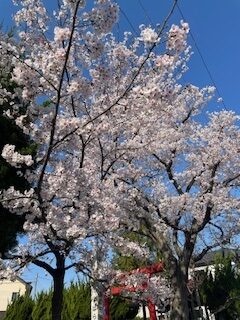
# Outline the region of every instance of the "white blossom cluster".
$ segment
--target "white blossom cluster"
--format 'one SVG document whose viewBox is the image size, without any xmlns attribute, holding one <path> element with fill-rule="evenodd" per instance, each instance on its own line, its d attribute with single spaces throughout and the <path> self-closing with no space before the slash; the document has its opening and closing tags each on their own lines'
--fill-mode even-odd
<svg viewBox="0 0 240 320">
<path fill-rule="evenodd" d="M 155 43 L 157 43 L 157 41 L 159 41 L 157 32 L 153 29 L 149 27 L 145 27 L 147 28 L 142 28 L 141 32 L 141 36 L 140 39 L 147 45 L 151 45 Z"/>
<path fill-rule="evenodd" d="M 93 9 L 89 15 L 89 18 L 93 21 L 93 25 L 94 29 L 97 34 L 107 33 L 111 31 L 114 24 L 117 20 L 118 16 L 118 7 L 116 4 L 112 3 L 109 1 L 98 1 L 98 4 L 103 6 L 94 8 Z"/>
<path fill-rule="evenodd" d="M 187 42 L 186 44 L 187 35 L 189 32 L 189 27 L 188 23 L 181 21 L 181 27 L 180 27 L 176 25 L 172 25 L 172 26 L 169 32 L 167 47 L 169 50 L 173 50 L 176 52 L 181 52 L 185 49 Z"/>
<path fill-rule="evenodd" d="M 240 134 L 238 122 L 240 118 L 228 110 L 206 115 L 206 121 L 200 121 L 205 106 L 214 95 L 214 87 L 199 88 L 193 84 L 183 84 L 182 76 L 186 72 L 191 53 L 186 41 L 189 30 L 188 24 L 182 21 L 180 26 L 173 25 L 164 37 L 168 39 L 165 49 L 152 50 L 162 36 L 150 27 L 143 27 L 140 36 L 133 40 L 128 32 L 121 42 L 110 33 L 112 26 L 117 20 L 118 6 L 110 0 L 98 0 L 89 10 L 84 1 L 70 0 L 60 1 L 60 9 L 48 16 L 41 1 L 26 0 L 17 2 L 22 6 L 15 18 L 19 24 L 21 55 L 17 46 L 2 43 L 1 48 L 10 54 L 13 71 L 12 79 L 20 86 L 19 96 L 28 102 L 27 114 L 15 120 L 38 146 L 36 168 L 26 171 L 26 177 L 32 186 L 31 190 L 21 193 L 12 188 L 2 193 L 1 201 L 14 212 L 27 213 L 24 226 L 28 240 L 24 248 L 20 246 L 15 250 L 21 266 L 27 263 L 29 257 L 49 261 L 56 251 L 67 259 L 82 272 L 91 271 L 98 277 L 101 273 L 109 279 L 111 275 L 107 263 L 100 263 L 98 269 L 93 272 L 94 247 L 93 240 L 97 237 L 105 240 L 105 255 L 113 246 L 125 254 L 146 258 L 152 253 L 144 246 L 124 238 L 124 231 L 135 232 L 149 238 L 170 266 L 179 265 L 180 270 L 186 270 L 191 261 L 191 255 L 195 248 L 222 243 L 239 232 L 239 203 L 240 163 L 239 144 Z M 18 167 L 21 163 L 30 166 L 34 163 L 32 157 L 19 154 L 12 145 L 5 145 L 2 155 L 9 163 Z M 170 295 L 169 283 L 160 276 L 148 280 L 151 296 Z M 4 100 L 7 93 L 0 90 Z M 187 250 L 193 245 L 191 254 Z M 170 275 L 174 276 L 174 270 L 170 270 Z"/>
<path fill-rule="evenodd" d="M 56 27 L 54 29 L 54 40 L 57 44 L 58 42 L 61 43 L 63 41 L 68 39 L 71 33 L 71 30 L 67 27 L 64 28 Z"/>
<path fill-rule="evenodd" d="M 15 146 L 13 145 L 6 144 L 3 149 L 1 154 L 3 158 L 13 166 L 15 167 L 19 167 L 23 164 L 26 164 L 27 166 L 31 166 L 34 162 L 31 155 L 23 155 L 15 151 Z"/>
</svg>

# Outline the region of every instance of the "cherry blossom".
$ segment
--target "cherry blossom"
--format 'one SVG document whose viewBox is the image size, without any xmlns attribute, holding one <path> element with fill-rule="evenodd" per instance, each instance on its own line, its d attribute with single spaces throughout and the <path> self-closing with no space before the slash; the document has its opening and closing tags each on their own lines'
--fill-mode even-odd
<svg viewBox="0 0 240 320">
<path fill-rule="evenodd" d="M 140 39 L 145 43 L 147 44 L 145 45 L 150 45 L 157 42 L 158 40 L 158 35 L 156 31 L 149 27 L 145 28 L 142 28 L 141 33 L 141 37 Z"/>
<path fill-rule="evenodd" d="M 13 145 L 6 144 L 3 149 L 1 154 L 3 158 L 13 166 L 16 167 L 20 167 L 21 164 L 27 164 L 25 165 L 30 166 L 34 163 L 31 155 L 22 155 L 19 153 L 15 151 L 15 146 Z"/>
<path fill-rule="evenodd" d="M 41 1 L 14 1 L 22 6 L 15 16 L 18 26 L 19 44 L 10 43 L 3 39 L 0 45 L 1 52 L 6 54 L 12 65 L 12 79 L 21 87 L 15 95 L 28 106 L 26 114 L 15 120 L 39 147 L 34 161 L 37 167 L 28 169 L 25 175 L 33 188 L 22 194 L 12 188 L 3 192 L 0 200 L 15 213 L 27 215 L 24 228 L 27 233 L 27 242 L 10 253 L 12 269 L 16 270 L 31 262 L 49 272 L 54 280 L 53 311 L 55 319 L 60 319 L 62 292 L 65 271 L 72 267 L 93 277 L 99 277 L 101 273 L 110 281 L 112 272 L 107 263 L 99 264 L 97 271 L 93 270 L 94 242 L 97 237 L 104 243 L 104 255 L 115 246 L 124 253 L 147 257 L 150 253 L 146 248 L 124 238 L 125 230 L 140 233 L 149 238 L 161 253 L 169 273 L 169 279 L 158 277 L 151 280 L 151 293 L 157 298 L 164 293 L 168 296 L 173 289 L 171 297 L 173 319 L 185 319 L 188 312 L 187 297 L 188 270 L 206 251 L 230 241 L 239 231 L 239 145 L 239 117 L 229 110 L 206 114 L 204 108 L 214 95 L 214 87 L 199 88 L 193 84 L 184 84 L 183 74 L 187 71 L 187 65 L 192 53 L 187 44 L 189 25 L 185 22 L 173 26 L 165 33 L 167 18 L 161 30 L 143 26 L 140 35 L 133 40 L 131 34 L 126 33 L 120 42 L 110 31 L 118 18 L 119 9 L 116 3 L 109 0 L 96 1 L 87 8 L 85 1 L 75 0 L 60 1 L 60 9 L 48 14 Z M 2 156 L 13 165 L 31 165 L 34 160 L 15 151 L 14 146 L 5 145 Z M 167 39 L 165 49 L 158 47 L 159 39 Z M 0 89 L 2 99 L 8 99 L 8 93 Z M 0 56 L 4 64 L 5 54 Z M 56 266 L 51 263 L 54 257 Z M 14 110 L 8 115 L 13 116 Z"/>
</svg>

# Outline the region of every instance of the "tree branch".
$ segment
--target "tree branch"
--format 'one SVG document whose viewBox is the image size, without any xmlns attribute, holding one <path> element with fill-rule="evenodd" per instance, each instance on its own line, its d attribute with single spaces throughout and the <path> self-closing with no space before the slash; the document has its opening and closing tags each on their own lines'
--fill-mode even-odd
<svg viewBox="0 0 240 320">
<path fill-rule="evenodd" d="M 116 101 L 107 108 L 101 112 L 93 118 L 85 123 L 84 127 L 88 125 L 90 123 L 96 120 L 103 115 L 108 112 L 123 99 L 126 95 L 131 89 L 135 81 L 143 68 L 150 57 L 152 52 L 155 48 L 157 46 L 158 42 L 154 42 L 152 46 L 150 48 L 145 58 L 136 72 L 128 85 L 120 97 L 117 98 Z M 174 0 L 173 4 L 170 10 L 161 27 L 158 32 L 158 39 L 166 27 L 168 21 L 172 15 L 174 11 L 177 4 L 178 0 Z"/>
<path fill-rule="evenodd" d="M 33 260 L 32 263 L 39 267 L 43 268 L 44 269 L 52 276 L 53 276 L 54 272 L 54 267 L 53 269 L 50 265 L 43 261 L 39 260 Z"/>
<path fill-rule="evenodd" d="M 169 180 L 173 183 L 173 184 L 178 194 L 181 195 L 184 193 L 181 187 L 177 181 L 174 177 L 172 170 L 172 166 L 173 164 L 172 160 L 168 163 L 167 163 L 159 158 L 159 156 L 155 154 L 152 155 L 165 167 Z"/>
<path fill-rule="evenodd" d="M 39 196 L 40 202 L 42 202 L 41 199 L 41 195 L 40 195 L 43 179 L 47 165 L 49 160 L 53 145 L 55 130 L 56 123 L 61 97 L 61 92 L 64 78 L 64 74 L 65 74 L 68 61 L 72 44 L 75 27 L 77 18 L 77 14 L 79 6 L 81 1 L 77 1 L 73 16 L 73 20 L 72 25 L 71 32 L 68 45 L 66 52 L 65 59 L 59 84 L 57 92 L 57 99 L 55 107 L 55 112 L 52 121 L 52 125 L 51 129 L 49 142 L 48 147 L 43 165 L 39 178 L 36 189 Z"/>
</svg>

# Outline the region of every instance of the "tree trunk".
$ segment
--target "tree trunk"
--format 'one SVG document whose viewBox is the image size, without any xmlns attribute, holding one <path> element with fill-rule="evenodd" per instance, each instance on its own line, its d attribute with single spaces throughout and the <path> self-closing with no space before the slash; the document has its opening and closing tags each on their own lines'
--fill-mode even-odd
<svg viewBox="0 0 240 320">
<path fill-rule="evenodd" d="M 172 302 L 170 313 L 170 319 L 173 320 L 190 320 L 190 311 L 188 301 L 189 294 L 187 286 L 187 275 L 184 275 L 179 266 L 175 271 L 172 277 L 172 285 L 174 296 Z"/>
<path fill-rule="evenodd" d="M 142 304 L 143 316 L 143 320 L 147 320 L 146 312 L 146 308 L 145 304 Z"/>
<path fill-rule="evenodd" d="M 63 256 L 59 255 L 57 259 L 57 266 L 53 274 L 53 286 L 52 307 L 52 320 L 60 320 L 62 319 L 61 314 L 62 314 L 63 302 L 63 296 L 64 282 L 65 270 L 64 266 L 65 262 L 65 258 Z"/>
</svg>

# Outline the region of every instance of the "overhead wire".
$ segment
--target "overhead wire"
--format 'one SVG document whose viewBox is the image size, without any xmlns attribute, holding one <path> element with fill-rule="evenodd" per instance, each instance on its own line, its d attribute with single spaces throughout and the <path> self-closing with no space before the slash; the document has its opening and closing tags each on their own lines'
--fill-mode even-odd
<svg viewBox="0 0 240 320">
<path fill-rule="evenodd" d="M 189 33 L 193 43 L 198 53 L 204 67 L 216 91 L 219 98 L 222 99 L 221 103 L 226 110 L 227 108 L 222 95 L 218 87 L 211 71 L 206 61 L 194 36 L 191 30 L 190 31 Z M 179 12 L 180 15 L 184 21 L 187 21 L 179 5 L 180 4 L 177 4 L 177 8 Z"/>
<path fill-rule="evenodd" d="M 153 25 L 153 22 L 146 9 L 143 4 L 141 0 L 138 0 L 139 5 L 143 11 L 146 18 L 150 23 L 151 24 Z"/>
<path fill-rule="evenodd" d="M 200 48 L 192 31 L 190 30 L 189 34 L 201 60 L 201 61 L 212 84 L 215 88 L 218 98 L 223 100 L 220 101 L 224 108 L 225 109 L 227 109 L 225 102 L 217 84 L 212 73 Z M 152 25 L 154 23 L 153 22 L 149 14 L 146 9 L 141 0 L 138 0 L 139 6 L 140 6 L 142 11 L 143 11 L 146 18 Z M 131 27 L 135 34 L 137 34 L 137 32 L 130 19 L 124 11 L 120 8 L 120 10 Z M 178 3 L 176 4 L 177 10 L 178 10 L 180 15 L 184 21 L 187 21 L 183 13 L 183 12 Z"/>
<path fill-rule="evenodd" d="M 120 7 L 120 11 L 128 23 L 135 35 L 138 36 L 138 33 L 135 28 L 131 21 L 123 9 L 119 6 Z"/>
<path fill-rule="evenodd" d="M 223 108 L 227 110 L 227 108 L 225 102 L 217 84 L 212 73 L 200 48 L 192 31 L 191 32 L 191 29 L 189 33 L 192 40 L 193 44 L 197 51 L 203 65 L 213 86 L 214 86 L 218 97 L 218 102 L 222 104 Z M 128 16 L 122 8 L 120 6 L 120 11 L 128 23 L 135 35 L 139 35 L 136 29 Z M 141 0 L 138 0 L 138 3 L 144 13 L 145 16 L 148 21 L 153 25 L 153 21 L 150 16 L 147 10 L 143 4 Z M 184 21 L 187 21 L 183 13 L 183 12 L 178 3 L 176 3 L 176 7 L 180 15 Z"/>
</svg>

